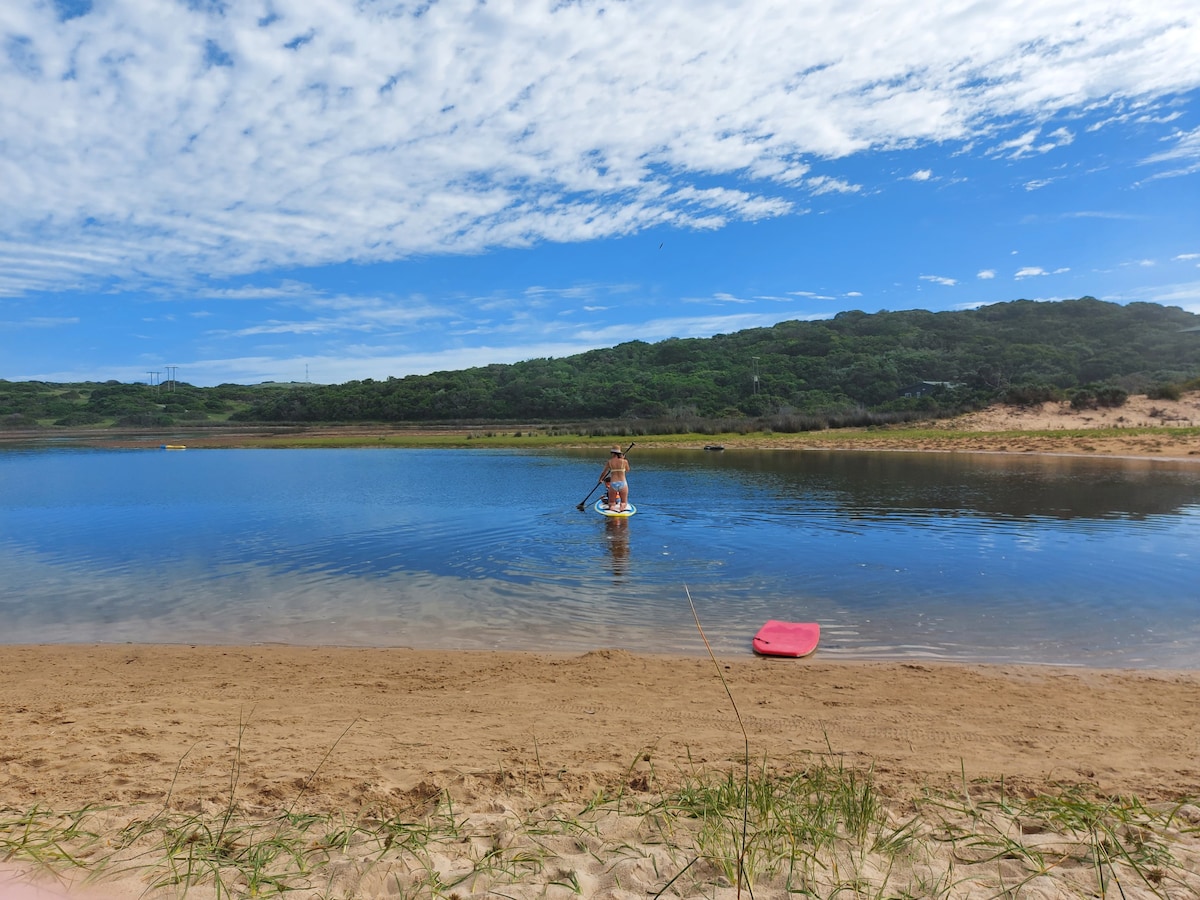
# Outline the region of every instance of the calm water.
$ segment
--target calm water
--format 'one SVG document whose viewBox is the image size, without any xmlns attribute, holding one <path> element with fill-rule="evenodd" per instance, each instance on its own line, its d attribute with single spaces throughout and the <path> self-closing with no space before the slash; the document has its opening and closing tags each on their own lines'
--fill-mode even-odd
<svg viewBox="0 0 1200 900">
<path fill-rule="evenodd" d="M 1200 465 L 1044 457 L 886 453 L 633 451 L 632 498 L 641 511 L 631 520 L 609 520 L 576 507 L 599 473 L 603 453 L 415 450 L 9 450 L 0 451 L 0 636 L 4 643 L 89 641 L 319 644 L 573 651 L 602 647 L 704 653 L 687 598 L 689 589 L 705 631 L 717 653 L 750 655 L 750 636 L 767 617 L 822 623 L 821 655 L 845 658 L 903 657 L 1200 669 Z"/>
</svg>

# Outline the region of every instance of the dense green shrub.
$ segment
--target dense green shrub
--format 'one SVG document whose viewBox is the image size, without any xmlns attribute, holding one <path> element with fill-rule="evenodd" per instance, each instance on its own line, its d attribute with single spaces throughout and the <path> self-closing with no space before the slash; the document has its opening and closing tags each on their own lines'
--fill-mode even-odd
<svg viewBox="0 0 1200 900">
<path fill-rule="evenodd" d="M 1161 383 L 1153 386 L 1147 390 L 1147 396 L 1151 399 L 1178 401 L 1182 395 L 1182 388 L 1179 384 L 1167 383 Z"/>
<path fill-rule="evenodd" d="M 1128 392 L 1119 387 L 1109 385 L 1099 387 L 1095 391 L 1095 395 L 1097 404 L 1102 407 L 1113 408 L 1118 408 L 1125 405 L 1128 399 Z"/>
</svg>

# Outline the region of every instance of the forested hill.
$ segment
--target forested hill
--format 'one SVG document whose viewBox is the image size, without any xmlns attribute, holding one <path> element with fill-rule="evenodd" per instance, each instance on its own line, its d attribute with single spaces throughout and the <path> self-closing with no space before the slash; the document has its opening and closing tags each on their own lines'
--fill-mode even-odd
<svg viewBox="0 0 1200 900">
<path fill-rule="evenodd" d="M 704 339 L 672 339 L 653 344 L 635 341 L 570 357 L 324 386 L 304 384 L 225 385 L 202 389 L 181 383 L 155 386 L 114 382 L 67 385 L 0 381 L 0 426 L 57 425 L 164 425 L 224 420 L 275 422 L 575 422 L 625 420 L 761 419 L 770 427 L 782 427 L 781 418 L 823 420 L 813 427 L 863 420 L 864 412 L 889 416 L 948 414 L 1002 399 L 1019 402 L 1060 397 L 1080 403 L 1121 403 L 1126 393 L 1195 387 L 1200 374 L 1200 316 L 1152 303 L 1113 304 L 1087 297 L 1063 302 L 1013 301 L 966 311 L 843 312 L 828 321 L 795 321 Z"/>
<path fill-rule="evenodd" d="M 1200 331 L 1200 317 L 1177 308 L 1147 303 L 1117 304 L 1085 298 L 1063 302 L 1014 301 L 966 311 L 843 312 L 828 321 L 795 321 L 704 339 L 671 339 L 654 344 L 637 341 L 573 356 L 283 392 L 265 394 L 237 419 L 276 421 L 436 421 L 489 420 L 566 421 L 625 418 L 764 416 L 792 413 L 826 413 L 855 408 L 895 410 L 969 405 L 996 399 L 1015 388 L 1055 396 L 1087 387 L 1142 391 L 1157 384 L 1184 382 L 1200 375 Z M 946 387 L 923 396 L 903 396 L 923 382 L 945 382 Z"/>
</svg>

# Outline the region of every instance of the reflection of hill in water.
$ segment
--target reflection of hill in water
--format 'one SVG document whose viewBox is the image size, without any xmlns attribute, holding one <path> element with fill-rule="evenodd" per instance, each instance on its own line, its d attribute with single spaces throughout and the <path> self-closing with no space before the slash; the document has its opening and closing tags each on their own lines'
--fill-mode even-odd
<svg viewBox="0 0 1200 900">
<path fill-rule="evenodd" d="M 1200 506 L 1200 465 L 1159 461 L 966 453 L 807 451 L 734 451 L 703 459 L 700 465 L 746 476 L 749 483 L 795 501 L 811 501 L 822 495 L 848 511 L 877 516 L 893 510 L 917 510 L 1007 518 L 1107 519 L 1178 515 L 1187 507 Z M 693 454 L 681 465 L 697 465 Z"/>
</svg>

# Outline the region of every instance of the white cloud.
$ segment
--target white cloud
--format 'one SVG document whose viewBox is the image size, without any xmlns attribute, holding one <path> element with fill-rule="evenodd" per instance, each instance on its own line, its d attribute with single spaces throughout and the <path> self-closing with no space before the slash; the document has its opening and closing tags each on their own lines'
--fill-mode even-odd
<svg viewBox="0 0 1200 900">
<path fill-rule="evenodd" d="M 863 186 L 850 183 L 843 179 L 824 176 L 818 176 L 807 180 L 807 185 L 812 194 L 819 196 L 824 194 L 837 193 L 849 194 L 861 192 Z"/>
<path fill-rule="evenodd" d="M 301 298 L 313 296 L 317 293 L 310 285 L 291 280 L 284 280 L 277 285 L 271 286 L 245 286 L 237 288 L 213 289 L 199 292 L 199 296 L 206 298 L 234 300 L 249 300 L 254 301 L 290 298 Z"/>
<path fill-rule="evenodd" d="M 918 277 L 922 280 L 927 281 L 946 286 L 953 286 L 957 284 L 957 279 L 942 276 L 932 275 L 922 275 Z"/>
<path fill-rule="evenodd" d="M 22 320 L 6 321 L 0 320 L 0 330 L 35 329 L 41 329 L 56 328 L 79 324 L 79 318 L 74 316 L 66 317 L 33 316 Z"/>
<path fill-rule="evenodd" d="M 651 342 L 664 340 L 671 337 L 705 337 L 720 333 L 730 333 L 751 328 L 769 327 L 778 323 L 779 313 L 753 313 L 692 317 L 666 317 L 637 324 L 636 339 Z M 630 324 L 611 324 L 578 331 L 579 347 L 587 349 L 602 346 L 608 346 L 631 339 Z M 807 320 L 814 320 L 826 317 L 825 313 L 800 318 Z M 530 354 L 527 359 L 537 354 Z"/>
<path fill-rule="evenodd" d="M 1150 156 L 1143 160 L 1143 164 L 1151 165 L 1166 162 L 1180 162 L 1180 166 L 1153 175 L 1150 179 L 1190 175 L 1200 171 L 1200 127 L 1188 132 L 1178 132 L 1170 139 L 1174 141 L 1174 146 L 1161 152 Z"/>
<path fill-rule="evenodd" d="M 16 0 L 0 7 L 0 79 L 6 94 L 0 109 L 0 297 L 51 289 L 80 289 L 105 279 L 124 285 L 194 284 L 194 278 L 350 261 L 358 263 L 631 234 L 650 227 L 707 228 L 804 212 L 804 196 L 862 192 L 833 162 L 866 151 L 986 140 L 1007 156 L 1047 153 L 1074 140 L 1069 129 L 1042 127 L 1059 112 L 1126 108 L 1196 88 L 1196 11 L 1186 0 L 1128 5 L 1115 14 L 1102 4 L 954 3 L 931 20 L 928 7 L 892 0 L 869 4 L 784 0 L 705 6 L 659 0 L 527 4 L 452 0 L 415 6 L 345 0 L 159 4 L 149 16 L 140 0 L 109 0 L 61 22 L 57 4 Z M 1175 174 L 1198 164 L 1195 130 L 1146 163 L 1183 162 Z"/>
<path fill-rule="evenodd" d="M 1022 268 L 1015 273 L 1014 278 L 1019 280 L 1024 278 L 1046 276 L 1064 274 L 1070 271 L 1070 267 L 1060 267 L 1053 270 L 1047 270 L 1041 267 L 1032 266 Z"/>
<path fill-rule="evenodd" d="M 1132 220 L 1137 218 L 1134 214 L 1103 211 L 1089 211 L 1085 210 L 1072 212 L 1062 213 L 1060 218 L 1071 219 L 1095 219 L 1118 220 Z"/>
<path fill-rule="evenodd" d="M 1188 261 L 1200 259 L 1200 253 L 1183 253 L 1185 254 L 1180 254 L 1173 257 L 1173 261 Z"/>
<path fill-rule="evenodd" d="M 929 181 L 932 177 L 932 172 L 929 168 L 915 171 L 908 176 L 907 175 L 908 180 L 919 182 Z"/>
<path fill-rule="evenodd" d="M 1129 291 L 1119 298 L 1111 298 L 1120 302 L 1131 300 L 1140 300 L 1178 307 L 1200 315 L 1200 280 L 1166 285 L 1152 285 Z"/>
<path fill-rule="evenodd" d="M 991 269 L 982 269 L 977 274 L 977 278 L 984 280 L 990 280 L 995 278 L 996 274 L 995 270 Z"/>
<path fill-rule="evenodd" d="M 1073 143 L 1075 135 L 1065 128 L 1059 128 L 1044 136 L 1040 126 L 1028 130 L 1014 138 L 1000 143 L 992 150 L 994 154 L 1015 158 L 1019 158 L 1036 154 L 1044 154 L 1056 149 Z"/>
</svg>

